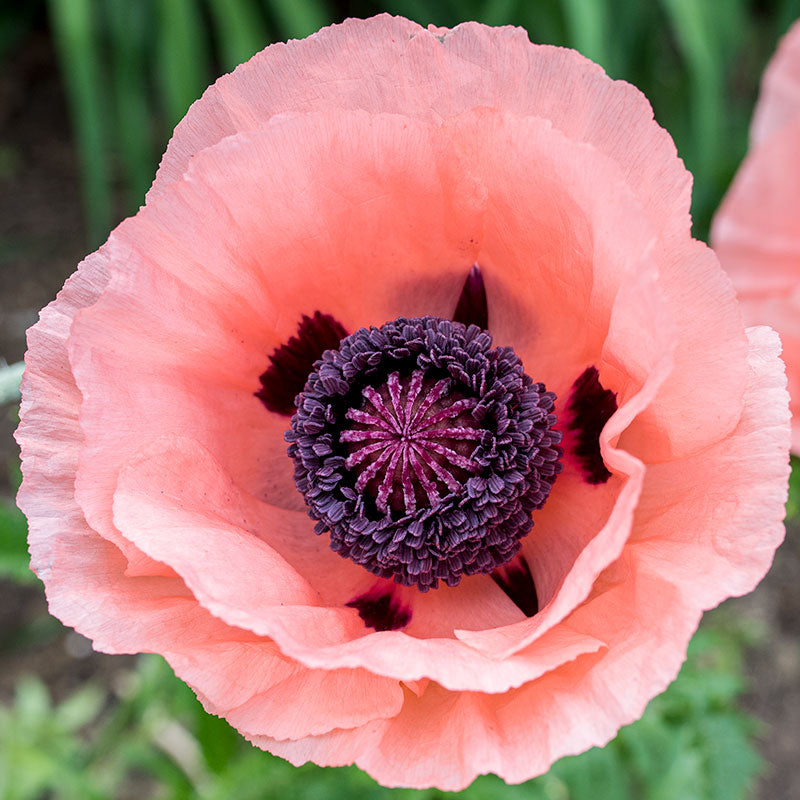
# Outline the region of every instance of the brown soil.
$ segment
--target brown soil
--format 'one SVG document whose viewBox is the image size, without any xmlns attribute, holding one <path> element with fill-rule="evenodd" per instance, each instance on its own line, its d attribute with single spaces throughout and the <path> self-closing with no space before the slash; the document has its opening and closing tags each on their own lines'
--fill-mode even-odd
<svg viewBox="0 0 800 800">
<path fill-rule="evenodd" d="M 764 726 L 760 738 L 761 750 L 766 762 L 766 770 L 760 781 L 757 797 L 761 800 L 787 800 L 800 797 L 800 772 L 797 761 L 800 743 L 800 582 L 797 575 L 800 562 L 800 525 L 796 519 L 787 529 L 786 540 L 777 553 L 770 573 L 751 595 L 727 601 L 724 607 L 731 612 L 758 623 L 763 630 L 763 638 L 760 644 L 749 652 L 747 665 L 750 690 L 745 699 L 745 706 Z"/>
<path fill-rule="evenodd" d="M 50 301 L 87 250 L 78 188 L 78 173 L 63 95 L 48 37 L 41 33 L 32 35 L 0 71 L 0 357 L 11 363 L 22 358 L 25 347 L 24 330 L 36 320 L 38 309 Z M 800 734 L 800 582 L 796 579 L 800 555 L 800 527 L 795 526 L 778 554 L 771 573 L 752 596 L 727 602 L 728 611 L 759 622 L 765 630 L 763 644 L 749 654 L 749 675 L 752 688 L 745 701 L 749 709 L 765 723 L 760 746 L 769 766 L 759 785 L 757 796 L 765 800 L 800 797 L 800 770 L 796 769 Z M 0 592 L 0 702 L 9 702 L 18 676 L 36 673 L 50 686 L 55 695 L 62 697 L 91 676 L 110 683 L 115 673 L 129 669 L 129 657 L 110 657 L 92 653 L 85 641 L 49 617 L 40 586 L 23 587 L 2 580 Z M 5 408 L 0 411 L 0 465 L 14 459 L 17 453 L 11 434 L 16 423 Z M 0 469 L 0 494 L 8 494 L 9 487 L 4 470 Z"/>
</svg>

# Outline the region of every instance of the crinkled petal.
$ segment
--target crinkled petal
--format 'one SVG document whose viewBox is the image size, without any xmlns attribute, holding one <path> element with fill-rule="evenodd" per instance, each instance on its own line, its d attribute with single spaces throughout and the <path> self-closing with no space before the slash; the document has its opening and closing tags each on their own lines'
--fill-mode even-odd
<svg viewBox="0 0 800 800">
<path fill-rule="evenodd" d="M 121 471 L 114 499 L 114 521 L 120 532 L 149 556 L 168 565 L 183 579 L 201 606 L 226 623 L 275 640 L 283 652 L 315 670 L 366 668 L 379 675 L 411 681 L 430 677 L 453 689 L 476 687 L 483 691 L 499 692 L 533 679 L 556 666 L 600 647 L 600 642 L 567 629 L 557 631 L 515 659 L 497 664 L 451 637 L 455 624 L 491 625 L 488 615 L 505 596 L 486 575 L 471 579 L 466 598 L 449 589 L 421 601 L 422 638 L 403 632 L 373 632 L 365 627 L 354 610 L 343 605 L 354 596 L 362 570 L 330 551 L 310 529 L 312 524 L 302 515 L 255 503 L 226 478 L 218 463 L 193 442 L 170 436 L 142 449 Z M 299 573 L 267 542 L 274 542 L 278 550 L 285 548 L 288 537 L 306 536 L 309 557 L 299 559 Z M 322 606 L 322 591 L 334 605 Z M 437 637 L 435 625 L 445 629 L 443 638 Z M 293 546 L 290 557 L 297 559 L 298 547 Z M 427 615 L 434 630 L 423 625 Z"/>
<path fill-rule="evenodd" d="M 786 452 L 788 417 L 785 374 L 779 357 L 780 343 L 774 331 L 764 327 L 748 328 L 750 347 L 748 358 L 749 373 L 744 412 L 732 436 L 692 458 L 650 466 L 636 514 L 637 524 L 629 546 L 640 562 L 672 582 L 701 609 L 712 608 L 725 598 L 750 592 L 769 570 L 775 550 L 784 538 L 783 511 L 787 499 L 788 459 L 775 457 L 776 452 Z M 724 476 L 724 480 L 710 481 L 705 477 L 713 472 Z M 713 516 L 707 513 L 709 507 L 715 508 Z"/>
<path fill-rule="evenodd" d="M 70 525 L 84 526 L 84 517 L 74 498 L 75 465 L 85 441 L 77 419 L 82 398 L 69 364 L 67 345 L 76 313 L 95 304 L 110 281 L 110 264 L 106 251 L 101 249 L 84 260 L 54 301 L 41 311 L 39 322 L 28 331 L 28 350 L 22 386 L 21 423 L 15 435 L 22 451 L 25 479 L 18 497 L 18 503 L 28 517 L 32 568 L 47 585 L 52 568 L 53 550 L 58 545 L 60 531 L 69 530 Z M 123 549 L 129 561 L 151 574 L 172 574 L 117 536 L 114 542 Z"/>
<path fill-rule="evenodd" d="M 633 517 L 645 472 L 643 463 L 630 453 L 616 446 L 618 440 L 645 410 L 672 369 L 672 322 L 658 290 L 653 269 L 641 271 L 620 293 L 613 312 L 601 363 L 613 376 L 622 363 L 630 370 L 624 384 L 610 384 L 619 389 L 622 403 L 601 434 L 601 446 L 605 461 L 616 474 L 600 491 L 599 500 L 590 496 L 598 487 L 587 486 L 575 471 L 560 476 L 566 485 L 553 492 L 541 514 L 536 519 L 546 533 L 539 542 L 536 526 L 525 545 L 525 553 L 539 587 L 553 586 L 551 598 L 535 617 L 499 629 L 479 632 L 457 631 L 458 638 L 496 658 L 502 658 L 526 646 L 559 622 L 588 595 L 597 576 L 619 556 L 631 532 Z M 564 542 L 560 543 L 556 536 L 563 530 Z M 613 494 L 602 495 L 610 484 Z"/>
<path fill-rule="evenodd" d="M 75 321 L 70 345 L 74 372 L 83 392 L 82 421 L 87 437 L 76 492 L 92 527 L 114 540 L 109 501 L 119 467 L 149 438 L 184 430 L 214 452 L 237 483 L 275 505 L 303 508 L 283 455 L 286 419 L 268 412 L 254 395 L 269 352 L 292 335 L 302 314 L 322 307 L 350 330 L 410 313 L 447 315 L 463 281 L 463 269 L 474 260 L 475 191 L 435 159 L 428 126 L 397 117 L 335 114 L 275 120 L 268 129 L 232 137 L 195 158 L 191 174 L 119 227 L 105 247 L 109 259 L 128 268 L 117 272 L 99 302 Z M 376 238 L 362 236 L 364 229 L 376 231 Z M 360 279 L 368 270 L 373 280 Z M 439 268 L 432 278 L 430 264 Z"/>
<path fill-rule="evenodd" d="M 621 725 L 640 717 L 648 700 L 675 678 L 685 655 L 686 646 L 701 617 L 666 580 L 641 572 L 634 581 L 626 566 L 613 568 L 589 601 L 574 615 L 576 624 L 605 631 L 610 649 L 581 657 L 520 688 L 500 695 L 447 691 L 432 682 L 419 698 L 407 691 L 402 711 L 396 717 L 352 731 L 335 731 L 298 742 L 278 741 L 270 737 L 250 737 L 256 744 L 297 764 L 310 760 L 322 765 L 357 764 L 385 786 L 433 787 L 456 792 L 470 784 L 477 775 L 494 771 L 510 783 L 519 783 L 545 772 L 556 759 L 607 743 Z M 647 613 L 631 618 L 632 611 L 655 603 L 672 611 L 652 621 Z"/>
<path fill-rule="evenodd" d="M 359 108 L 374 113 L 395 113 L 435 121 L 479 107 L 501 108 L 517 115 L 546 118 L 572 141 L 588 143 L 620 165 L 634 191 L 658 226 L 688 233 L 691 178 L 677 157 L 671 137 L 654 121 L 652 109 L 643 94 L 626 82 L 609 80 L 600 67 L 572 50 L 545 46 L 532 47 L 525 31 L 519 28 L 490 28 L 468 21 L 449 31 L 427 30 L 409 20 L 383 15 L 366 20 L 349 19 L 303 40 L 270 46 L 208 89 L 175 130 L 151 192 L 156 195 L 185 172 L 194 154 L 235 133 L 263 126 L 274 114 Z"/>
<path fill-rule="evenodd" d="M 745 325 L 770 324 L 781 334 L 794 416 L 792 450 L 800 454 L 800 227 L 797 222 L 800 211 L 800 24 L 795 24 L 782 41 L 763 78 L 762 88 L 751 131 L 751 147 L 713 221 L 711 235 L 713 244 L 739 295 Z"/>
<path fill-rule="evenodd" d="M 739 170 L 715 218 L 712 233 L 714 248 L 745 302 L 745 314 L 750 300 L 770 294 L 790 300 L 800 285 L 800 226 L 796 223 L 800 206 L 800 117 L 783 128 L 765 144 L 750 151 Z"/>
<path fill-rule="evenodd" d="M 251 615 L 279 604 L 316 605 L 320 594 L 284 559 L 252 530 L 243 517 L 237 526 L 227 520 L 238 518 L 236 487 L 215 482 L 219 469 L 212 476 L 205 473 L 214 466 L 198 456 L 198 449 L 178 438 L 167 438 L 142 449 L 121 470 L 113 501 L 113 519 L 118 530 L 151 558 L 169 564 L 184 580 L 201 603 L 211 608 L 221 595 L 230 599 L 232 614 L 241 613 L 242 619 L 233 624 L 246 624 Z M 258 523 L 270 530 L 281 527 L 281 538 L 296 532 L 298 512 L 288 512 L 265 506 Z M 224 516 L 213 512 L 217 508 L 225 509 Z"/>
<path fill-rule="evenodd" d="M 791 121 L 800 117 L 800 21 L 795 23 L 781 41 L 777 51 L 771 60 L 762 79 L 760 95 L 751 128 L 751 139 L 755 144 L 768 139 Z"/>
</svg>

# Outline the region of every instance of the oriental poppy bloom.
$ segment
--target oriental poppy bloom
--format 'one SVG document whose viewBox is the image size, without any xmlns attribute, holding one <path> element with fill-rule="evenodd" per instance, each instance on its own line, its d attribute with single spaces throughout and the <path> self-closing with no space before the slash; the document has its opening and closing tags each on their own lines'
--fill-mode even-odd
<svg viewBox="0 0 800 800">
<path fill-rule="evenodd" d="M 25 479 L 18 500 L 30 519 L 32 564 L 46 585 L 51 611 L 107 652 L 159 652 L 211 711 L 224 717 L 254 743 L 295 763 L 357 764 L 385 784 L 458 790 L 486 771 L 516 783 L 546 771 L 554 759 L 605 743 L 676 676 L 703 610 L 757 585 L 781 540 L 788 467 L 788 405 L 777 337 L 768 328 L 743 328 L 731 285 L 710 250 L 690 237 L 690 179 L 643 96 L 571 50 L 531 45 L 523 31 L 466 23 L 449 32 L 383 16 L 327 28 L 306 40 L 271 46 L 209 89 L 177 128 L 143 208 L 82 263 L 30 333 L 20 430 Z"/>
<path fill-rule="evenodd" d="M 785 36 L 765 73 L 751 129 L 751 147 L 716 216 L 712 228 L 712 242 L 724 268 L 729 272 L 739 296 L 745 323 L 773 325 L 781 336 L 793 411 L 792 450 L 800 456 L 800 21 Z"/>
</svg>

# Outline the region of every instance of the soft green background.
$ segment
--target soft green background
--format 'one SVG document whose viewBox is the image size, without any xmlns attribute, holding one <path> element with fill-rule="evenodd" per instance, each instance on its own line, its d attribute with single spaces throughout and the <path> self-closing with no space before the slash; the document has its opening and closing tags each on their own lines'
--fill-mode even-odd
<svg viewBox="0 0 800 800">
<path fill-rule="evenodd" d="M 696 182 L 693 207 L 696 235 L 705 239 L 712 214 L 747 147 L 747 127 L 761 71 L 781 35 L 800 13 L 800 0 L 655 0 L 637 3 L 630 0 L 435 0 L 396 0 L 384 4 L 317 0 L 43 0 L 0 8 L 0 65 L 45 17 L 54 37 L 80 161 L 87 249 L 102 243 L 112 225 L 142 202 L 172 127 L 212 80 L 272 41 L 304 36 L 332 21 L 389 10 L 427 24 L 451 26 L 464 19 L 526 26 L 532 40 L 575 47 L 604 66 L 611 76 L 636 83 L 652 101 L 657 120 L 670 131 Z M 0 708 L 0 799 L 17 800 L 48 798 L 234 798 L 442 797 L 444 793 L 382 789 L 356 769 L 295 768 L 252 748 L 222 721 L 204 714 L 192 694 L 155 655 L 121 666 L 113 681 L 92 680 L 78 692 L 54 702 L 47 686 L 34 676 L 21 676 L 13 699 Z M 722 609 L 709 620 L 693 642 L 689 660 L 678 681 L 608 747 L 560 762 L 545 776 L 520 787 L 506 787 L 495 778 L 481 778 L 463 795 L 470 798 L 529 798 L 533 800 L 735 800 L 744 796 L 760 763 L 752 739 L 760 725 L 737 709 L 744 686 L 742 661 L 748 646 L 769 647 L 763 631 Z M 9 500 L 0 499 L 0 576 L 21 583 L 37 584 L 27 567 L 24 519 Z M 50 641 L 64 633 L 56 621 L 40 616 L 0 645 L 3 655 Z M 16 372 L 0 373 L 0 412 L 12 413 Z M 800 513 L 800 492 L 795 485 L 790 503 L 792 514 Z"/>
</svg>

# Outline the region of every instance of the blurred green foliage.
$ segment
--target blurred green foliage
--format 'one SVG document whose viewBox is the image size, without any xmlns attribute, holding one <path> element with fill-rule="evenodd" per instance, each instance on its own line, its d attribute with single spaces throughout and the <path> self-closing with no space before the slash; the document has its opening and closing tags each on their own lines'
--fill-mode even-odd
<svg viewBox="0 0 800 800">
<path fill-rule="evenodd" d="M 9 578 L 20 583 L 32 583 L 35 578 L 29 567 L 29 556 L 27 548 L 27 522 L 24 516 L 10 500 L 0 497 L 0 577 Z"/>
<path fill-rule="evenodd" d="M 706 237 L 710 218 L 747 147 L 747 127 L 763 66 L 792 20 L 800 16 L 800 0 L 660 0 L 635 4 L 624 0 L 384 0 L 154 0 L 37 0 L 0 10 L 0 59 L 21 39 L 38 6 L 46 9 L 60 59 L 83 176 L 84 203 L 91 247 L 99 244 L 122 214 L 134 211 L 141 203 L 172 128 L 215 77 L 241 63 L 270 42 L 306 36 L 322 26 L 349 16 L 367 16 L 385 10 L 428 24 L 451 26 L 468 19 L 526 27 L 533 41 L 574 47 L 602 65 L 612 77 L 631 81 L 649 97 L 659 122 L 670 131 L 695 181 L 693 208 L 697 236 Z M 123 207 L 116 206 L 112 186 L 122 183 Z"/>
<path fill-rule="evenodd" d="M 57 704 L 37 678 L 24 678 L 18 683 L 14 703 L 0 709 L 0 796 L 5 800 L 89 800 L 122 797 L 215 800 L 332 800 L 355 797 L 365 800 L 437 800 L 455 795 L 435 790 L 384 789 L 356 768 L 325 769 L 311 765 L 296 768 L 251 746 L 222 720 L 206 714 L 190 689 L 177 679 L 160 656 L 141 656 L 135 669 L 118 675 L 112 692 L 92 682 Z M 746 631 L 723 620 L 701 630 L 690 647 L 689 658 L 677 681 L 648 707 L 643 719 L 623 729 L 609 746 L 559 761 L 547 775 L 519 786 L 508 786 L 493 776 L 482 777 L 460 795 L 465 800 L 701 800 L 741 800 L 762 765 L 751 741 L 755 723 L 736 709 L 736 701 L 744 688 L 741 676 L 742 653 L 749 636 Z"/>
<path fill-rule="evenodd" d="M 23 584 L 33 583 L 36 579 L 29 567 L 29 556 L 27 548 L 27 520 L 11 499 L 0 495 L 0 578 L 7 578 Z M 21 483 L 21 475 L 19 461 L 8 465 L 0 465 L 0 469 L 7 468 L 9 483 L 15 491 Z M 4 399 L 0 396 L 0 414 L 6 414 L 14 423 L 18 422 L 17 407 L 4 407 Z M 0 366 L 0 384 L 3 383 L 4 373 L 13 372 L 17 386 L 22 372 L 14 365 L 7 367 Z M 6 386 L 9 396 L 13 396 L 10 391 L 11 386 Z"/>
</svg>

